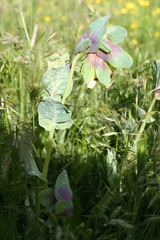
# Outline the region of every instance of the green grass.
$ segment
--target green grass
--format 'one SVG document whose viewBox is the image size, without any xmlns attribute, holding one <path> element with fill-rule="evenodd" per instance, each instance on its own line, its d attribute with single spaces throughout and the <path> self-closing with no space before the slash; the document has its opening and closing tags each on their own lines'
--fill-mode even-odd
<svg viewBox="0 0 160 240">
<path fill-rule="evenodd" d="M 124 133 L 127 120 L 133 118 L 139 128 L 142 122 L 139 117 L 133 103 L 147 111 L 152 101 L 153 95 L 149 93 L 156 87 L 152 75 L 152 62 L 159 59 L 159 32 L 160 17 L 158 1 L 149 1 L 149 6 L 141 6 L 142 1 L 132 1 L 133 5 L 127 5 L 128 1 L 75 1 L 22 1 L 22 8 L 29 38 L 33 45 L 30 47 L 27 39 L 18 4 L 18 0 L 6 1 L 2 0 L 0 4 L 0 13 L 1 17 L 0 30 L 0 149 L 0 239 L 29 239 L 55 239 L 102 240 L 117 239 L 126 240 L 159 239 L 160 212 L 159 208 L 160 194 L 160 181 L 159 112 L 159 102 L 157 101 L 153 109 L 156 121 L 151 124 L 147 124 L 136 154 L 134 142 L 139 129 L 135 127 L 128 135 Z M 108 24 L 124 26 L 129 34 L 121 45 L 133 58 L 134 64 L 129 70 L 115 70 L 112 84 L 107 90 L 98 83 L 93 90 L 88 90 L 80 73 L 76 72 L 73 79 L 74 83 L 72 94 L 67 98 L 66 105 L 72 112 L 73 126 L 68 130 L 55 132 L 48 174 L 48 185 L 53 188 L 58 175 L 63 169 L 67 170 L 73 195 L 73 201 L 74 209 L 72 215 L 68 217 L 49 213 L 41 206 L 40 215 L 40 221 L 34 222 L 36 196 L 43 187 L 43 183 L 39 178 L 31 176 L 24 171 L 31 150 L 38 168 L 42 173 L 46 150 L 48 135 L 38 124 L 38 105 L 41 100 L 41 88 L 39 84 L 42 76 L 46 70 L 49 56 L 56 52 L 62 55 L 68 52 L 72 60 L 74 52 L 74 47 L 80 37 L 94 20 L 105 15 L 112 15 Z M 15 147 L 11 146 L 16 136 L 17 142 Z M 33 43 L 35 33 L 36 38 L 34 44 Z"/>
</svg>

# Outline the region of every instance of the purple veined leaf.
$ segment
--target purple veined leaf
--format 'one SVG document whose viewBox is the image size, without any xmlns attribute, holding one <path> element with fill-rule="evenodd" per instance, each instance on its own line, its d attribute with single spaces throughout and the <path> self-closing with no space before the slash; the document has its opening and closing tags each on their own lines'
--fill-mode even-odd
<svg viewBox="0 0 160 240">
<path fill-rule="evenodd" d="M 80 52 L 82 52 L 85 48 L 87 52 L 88 53 L 93 53 L 97 52 L 98 49 L 100 45 L 105 32 L 106 31 L 108 19 L 111 17 L 109 16 L 104 16 L 106 17 L 102 17 L 92 23 L 90 27 L 80 38 L 77 45 L 76 45 L 75 49 L 75 53 Z"/>
<path fill-rule="evenodd" d="M 66 170 L 63 170 L 59 175 L 56 181 L 55 188 L 55 194 L 57 201 L 66 200 L 72 200 L 72 191 L 70 187 L 69 180 Z"/>
<path fill-rule="evenodd" d="M 91 57 L 94 59 L 92 59 L 95 70 L 96 71 L 96 75 L 98 79 L 102 84 L 106 86 L 110 83 L 111 79 L 110 77 L 112 72 L 108 64 L 106 63 L 108 62 L 106 62 L 95 54 L 94 55 L 92 54 L 94 57 Z"/>
<path fill-rule="evenodd" d="M 69 216 L 72 212 L 73 210 L 73 204 L 71 200 L 60 200 L 62 201 L 58 201 L 56 204 L 55 209 L 55 214 L 65 214 Z"/>
<path fill-rule="evenodd" d="M 102 84 L 106 86 L 110 83 L 113 71 L 107 62 L 105 61 L 95 54 L 89 53 L 86 59 L 85 60 L 82 70 L 82 72 L 85 82 L 88 83 L 87 87 L 92 89 L 95 86 L 96 82 L 95 80 L 99 80 Z"/>
<path fill-rule="evenodd" d="M 118 45 L 116 45 L 112 43 L 109 41 L 107 41 L 107 43 L 110 47 L 111 48 L 111 52 L 109 53 L 104 53 L 104 52 L 99 50 L 97 51 L 97 55 L 105 61 L 106 61 L 115 68 L 128 68 L 132 66 L 133 62 L 133 61 L 130 55 L 126 52 Z"/>
<path fill-rule="evenodd" d="M 54 189 L 50 188 L 43 190 L 39 193 L 39 199 L 41 204 L 49 210 L 54 211 L 55 209 L 55 207 L 57 200 L 56 198 Z"/>
<path fill-rule="evenodd" d="M 107 23 L 109 18 L 110 18 L 110 16 L 107 16 L 100 18 L 91 24 L 90 31 L 89 39 L 93 40 L 92 41 L 92 42 L 87 50 L 88 53 L 94 53 L 98 51 L 96 50 L 98 50 L 104 35 L 107 27 Z"/>
</svg>

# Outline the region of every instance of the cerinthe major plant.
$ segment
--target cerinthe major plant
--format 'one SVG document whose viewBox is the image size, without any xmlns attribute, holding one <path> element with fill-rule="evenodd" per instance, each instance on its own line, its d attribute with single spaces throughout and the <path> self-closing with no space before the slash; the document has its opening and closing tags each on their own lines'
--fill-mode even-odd
<svg viewBox="0 0 160 240">
<path fill-rule="evenodd" d="M 110 16 L 104 16 L 93 22 L 86 32 L 80 37 L 76 46 L 73 61 L 71 64 L 71 70 L 68 66 L 68 62 L 69 58 L 68 54 L 62 56 L 54 55 L 48 62 L 48 69 L 42 77 L 40 84 L 44 89 L 42 94 L 43 98 L 38 107 L 39 121 L 39 125 L 49 132 L 47 151 L 42 176 L 43 181 L 47 181 L 47 175 L 52 148 L 52 141 L 55 130 L 62 130 L 70 128 L 72 126 L 71 111 L 66 108 L 65 103 L 66 98 L 69 96 L 72 90 L 73 83 L 72 79 L 76 64 L 79 60 L 79 63 L 84 80 L 87 84 L 88 88 L 93 88 L 98 80 L 103 86 L 107 87 L 110 83 L 115 68 L 130 68 L 133 62 L 131 56 L 120 47 L 119 43 L 127 36 L 127 32 L 125 28 L 118 26 L 114 26 L 106 27 Z M 73 206 L 72 201 L 72 195 L 67 174 L 68 173 L 64 170 L 58 178 L 55 187 L 55 191 L 52 189 L 44 189 L 39 194 L 40 203 L 49 208 L 55 209 L 57 214 L 64 212 L 69 215 L 72 211 Z M 49 199 L 55 200 L 52 203 Z"/>
</svg>

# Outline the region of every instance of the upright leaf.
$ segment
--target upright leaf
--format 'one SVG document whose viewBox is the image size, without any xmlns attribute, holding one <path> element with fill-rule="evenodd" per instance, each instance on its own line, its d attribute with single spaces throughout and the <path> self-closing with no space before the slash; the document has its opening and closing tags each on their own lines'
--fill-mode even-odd
<svg viewBox="0 0 160 240">
<path fill-rule="evenodd" d="M 68 176 L 66 170 L 63 170 L 58 177 L 56 181 L 55 188 L 55 194 L 58 201 L 63 200 L 71 200 L 72 198 L 72 193 L 69 182 Z"/>
<path fill-rule="evenodd" d="M 71 127 L 72 123 L 71 115 L 71 111 L 68 110 L 62 103 L 55 101 L 51 98 L 47 98 L 39 104 L 38 108 L 39 120 L 39 125 L 43 127 L 47 131 L 51 131 L 52 128 L 63 130 Z"/>
<path fill-rule="evenodd" d="M 45 99 L 49 97 L 54 98 L 52 99 L 60 101 L 63 95 L 68 81 L 70 70 L 68 67 L 62 67 L 60 68 L 50 68 L 42 77 L 40 84 L 43 85 L 45 90 L 43 91 L 42 96 L 43 94 L 43 99 Z M 73 84 L 73 83 L 72 81 L 67 95 L 68 97 L 71 92 Z"/>
</svg>

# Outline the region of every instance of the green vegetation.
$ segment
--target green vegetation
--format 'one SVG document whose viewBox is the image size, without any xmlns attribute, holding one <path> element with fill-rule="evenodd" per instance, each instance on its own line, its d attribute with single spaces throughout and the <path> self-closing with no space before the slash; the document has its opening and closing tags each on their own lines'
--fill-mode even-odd
<svg viewBox="0 0 160 240">
<path fill-rule="evenodd" d="M 160 239 L 160 212 L 159 208 L 160 194 L 160 187 L 159 106 L 159 95 L 160 77 L 159 49 L 160 31 L 160 9 L 159 2 L 143 0 L 131 1 L 119 0 L 113 1 L 99 0 L 43 1 L 1 0 L 0 5 L 1 22 L 0 27 L 0 194 L 0 239 L 6 240 L 11 239 L 40 240 L 44 239 L 85 240 L 125 240 Z M 82 36 L 95 20 L 111 15 L 107 23 L 109 27 L 116 25 L 126 28 L 128 35 L 119 45 L 128 53 L 128 68 L 132 64 L 129 55 L 133 57 L 133 64 L 131 68 L 125 69 L 117 68 L 114 61 L 109 62 L 109 70 L 113 75 L 110 80 L 110 74 L 103 85 L 102 73 L 96 69 L 91 78 L 96 77 L 96 84 L 93 90 L 87 88 L 87 75 L 92 74 L 83 67 L 81 72 L 80 55 L 92 42 L 88 37 L 75 48 L 78 53 L 76 61 L 73 56 L 75 47 Z M 45 86 L 48 76 L 47 70 L 54 69 L 51 73 L 56 80 L 63 81 L 72 77 L 66 69 L 66 64 L 75 71 L 67 93 L 62 83 L 55 91 L 55 95 L 50 97 L 50 89 Z M 51 114 L 53 110 L 48 111 L 47 105 L 42 105 L 42 101 L 53 106 L 57 110 L 56 114 L 62 117 L 60 113 L 67 114 L 67 119 L 58 122 L 54 114 L 54 129 L 50 123 L 43 122 L 44 112 Z M 106 44 L 101 45 L 101 50 L 110 52 L 110 46 Z M 60 67 L 64 68 L 63 76 L 59 71 Z M 61 188 L 67 193 L 67 197 L 61 193 Z M 124 35 L 126 31 L 121 29 Z"/>
</svg>

